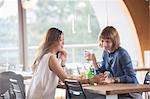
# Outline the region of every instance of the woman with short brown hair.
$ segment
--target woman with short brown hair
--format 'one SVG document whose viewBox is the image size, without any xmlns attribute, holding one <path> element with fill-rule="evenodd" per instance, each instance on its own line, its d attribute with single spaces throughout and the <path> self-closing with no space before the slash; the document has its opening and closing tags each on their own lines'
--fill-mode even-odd
<svg viewBox="0 0 150 99">
<path fill-rule="evenodd" d="M 104 50 L 102 58 L 103 59 L 101 63 L 102 64 L 100 64 L 96 62 L 96 58 L 94 54 L 94 53 L 90 56 L 92 61 L 93 61 L 94 68 L 97 75 L 98 74 L 103 73 L 107 75 L 107 76 L 103 82 L 104 83 L 119 83 L 117 82 L 124 83 L 131 83 L 136 84 L 138 83 L 135 72 L 134 72 L 131 59 L 128 53 L 125 49 L 120 46 L 120 40 L 119 35 L 116 29 L 112 26 L 106 26 L 102 31 L 102 33 L 100 33 L 99 38 L 100 45 Z M 127 94 L 119 95 L 119 99 L 140 99 L 142 98 L 140 93 L 131 93 Z"/>
</svg>

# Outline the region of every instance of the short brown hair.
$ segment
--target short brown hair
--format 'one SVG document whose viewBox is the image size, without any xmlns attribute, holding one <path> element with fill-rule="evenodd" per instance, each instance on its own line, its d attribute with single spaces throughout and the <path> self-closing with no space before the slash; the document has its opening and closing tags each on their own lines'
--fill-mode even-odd
<svg viewBox="0 0 150 99">
<path fill-rule="evenodd" d="M 99 40 L 101 43 L 102 39 L 110 39 L 113 43 L 113 48 L 111 49 L 115 50 L 119 48 L 120 46 L 120 38 L 118 33 L 116 29 L 112 26 L 109 26 L 105 27 L 102 31 L 99 36 Z"/>
</svg>

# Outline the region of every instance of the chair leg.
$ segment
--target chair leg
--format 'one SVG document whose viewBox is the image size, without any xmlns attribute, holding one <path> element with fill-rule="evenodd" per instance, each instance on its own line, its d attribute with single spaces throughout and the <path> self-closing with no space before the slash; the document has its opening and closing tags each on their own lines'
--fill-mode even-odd
<svg viewBox="0 0 150 99">
<path fill-rule="evenodd" d="M 150 95 L 149 92 L 145 92 L 145 99 L 150 99 Z"/>
<path fill-rule="evenodd" d="M 66 99 L 67 99 L 68 95 L 67 97 L 67 90 L 66 92 L 66 97 L 65 95 Z"/>
<path fill-rule="evenodd" d="M 70 97 L 67 91 L 66 92 L 66 99 L 71 99 L 71 95 Z"/>
</svg>

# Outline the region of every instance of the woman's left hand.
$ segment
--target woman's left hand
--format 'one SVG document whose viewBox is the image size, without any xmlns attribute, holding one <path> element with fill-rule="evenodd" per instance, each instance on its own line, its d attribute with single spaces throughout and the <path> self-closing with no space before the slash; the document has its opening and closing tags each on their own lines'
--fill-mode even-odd
<svg viewBox="0 0 150 99">
<path fill-rule="evenodd" d="M 96 75 L 91 79 L 92 83 L 102 84 L 102 81 L 106 80 L 105 79 L 104 75 L 103 74 L 100 74 Z"/>
<path fill-rule="evenodd" d="M 107 83 L 105 84 L 110 83 L 114 83 L 114 79 L 113 78 L 109 78 L 107 76 L 103 82 L 103 83 Z"/>
<path fill-rule="evenodd" d="M 60 57 L 63 62 L 65 62 L 67 59 L 67 52 L 65 50 L 61 50 L 63 51 L 60 51 Z"/>
</svg>

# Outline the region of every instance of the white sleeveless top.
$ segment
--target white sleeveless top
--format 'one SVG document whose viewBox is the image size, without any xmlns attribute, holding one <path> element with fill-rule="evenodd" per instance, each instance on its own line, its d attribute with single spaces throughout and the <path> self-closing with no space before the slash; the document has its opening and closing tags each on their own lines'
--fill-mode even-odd
<svg viewBox="0 0 150 99">
<path fill-rule="evenodd" d="M 59 79 L 57 75 L 50 70 L 48 65 L 50 56 L 54 54 L 49 53 L 47 54 L 45 54 L 41 60 L 38 67 L 36 72 L 34 73 L 31 83 L 29 90 L 28 89 L 27 99 L 54 99 L 56 87 L 57 87 Z"/>
</svg>

